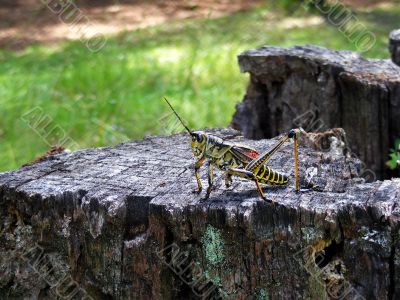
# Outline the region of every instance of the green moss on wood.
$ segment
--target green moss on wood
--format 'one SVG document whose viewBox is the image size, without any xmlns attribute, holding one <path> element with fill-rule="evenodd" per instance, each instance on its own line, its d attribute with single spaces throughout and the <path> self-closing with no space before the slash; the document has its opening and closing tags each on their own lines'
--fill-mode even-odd
<svg viewBox="0 0 400 300">
<path fill-rule="evenodd" d="M 224 259 L 224 255 L 223 251 L 224 247 L 224 242 L 221 235 L 220 231 L 212 226 L 213 225 L 208 225 L 205 233 L 202 239 L 202 244 L 205 257 L 207 261 L 210 265 L 215 266 L 220 265 Z"/>
</svg>

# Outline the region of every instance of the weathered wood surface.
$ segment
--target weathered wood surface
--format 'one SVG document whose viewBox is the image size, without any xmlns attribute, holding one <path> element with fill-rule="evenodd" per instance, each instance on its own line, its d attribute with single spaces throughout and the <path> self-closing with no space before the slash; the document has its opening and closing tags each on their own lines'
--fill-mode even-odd
<svg viewBox="0 0 400 300">
<path fill-rule="evenodd" d="M 306 191 L 295 193 L 292 186 L 285 188 L 265 188 L 268 198 L 276 200 L 275 204 L 259 200 L 254 184 L 237 179 L 231 188 L 225 189 L 222 176 L 216 176 L 218 190 L 214 191 L 208 201 L 201 201 L 203 196 L 191 193 L 194 187 L 193 162 L 187 135 L 180 134 L 168 137 L 152 137 L 139 141 L 123 143 L 114 147 L 82 150 L 70 153 L 65 152 L 21 169 L 0 174 L 0 273 L 0 299 L 54 299 L 54 294 L 65 295 L 61 283 L 49 280 L 47 273 L 57 277 L 61 271 L 72 277 L 81 289 L 76 299 L 90 296 L 94 299 L 197 299 L 195 294 L 207 291 L 192 282 L 192 286 L 182 282 L 182 276 L 190 284 L 195 274 L 203 274 L 203 279 L 211 282 L 208 286 L 214 298 L 239 299 L 322 299 L 337 296 L 349 299 L 400 299 L 400 271 L 399 212 L 400 180 L 396 180 L 364 184 L 357 174 L 360 169 L 360 161 L 342 156 L 340 144 L 336 141 L 328 152 L 321 152 L 302 146 L 300 150 L 301 174 L 314 174 L 313 181 L 319 185 L 319 191 Z M 293 175 L 292 143 L 288 143 L 270 162 L 271 167 Z M 269 147 L 277 140 L 246 141 L 233 130 L 212 130 L 230 141 L 245 142 L 261 150 Z M 46 258 L 39 261 L 31 259 L 32 247 L 42 247 Z M 183 261 L 170 253 L 172 244 L 189 258 Z M 43 260 L 59 271 L 47 272 Z M 179 277 L 173 272 L 186 267 L 190 267 Z M 307 180 L 302 176 L 302 186 Z M 205 184 L 205 169 L 202 175 Z"/>
<path fill-rule="evenodd" d="M 389 36 L 389 48 L 391 55 L 392 61 L 398 65 L 400 66 L 400 29 L 399 29 L 391 32 Z"/>
<path fill-rule="evenodd" d="M 336 127 L 344 128 L 351 142 L 349 150 L 360 158 L 366 165 L 365 169 L 371 169 L 379 180 L 388 176 L 385 163 L 388 159 L 388 153 L 400 131 L 400 68 L 389 60 L 378 60 L 366 59 L 356 53 L 348 51 L 335 51 L 315 46 L 299 46 L 291 48 L 269 47 L 246 51 L 239 56 L 239 64 L 242 72 L 250 72 L 250 82 L 243 102 L 239 104 L 232 122 L 233 127 L 242 131 L 247 138 L 271 138 L 292 128 L 301 126 L 308 131 L 316 131 Z M 369 171 L 367 176 L 372 177 Z"/>
</svg>

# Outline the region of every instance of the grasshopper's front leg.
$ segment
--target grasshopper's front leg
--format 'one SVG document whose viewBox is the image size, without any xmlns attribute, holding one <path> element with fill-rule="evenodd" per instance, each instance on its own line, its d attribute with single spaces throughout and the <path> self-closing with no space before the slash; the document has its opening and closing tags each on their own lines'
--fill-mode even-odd
<svg viewBox="0 0 400 300">
<path fill-rule="evenodd" d="M 208 179 L 208 186 L 206 194 L 205 199 L 208 199 L 210 195 L 213 185 L 214 178 L 213 169 L 213 165 L 211 160 L 209 160 Z"/>
<path fill-rule="evenodd" d="M 205 158 L 203 155 L 195 164 L 195 176 L 197 181 L 198 187 L 198 189 L 195 189 L 194 192 L 200 194 L 202 190 L 202 185 L 201 180 L 199 174 L 199 170 L 203 164 L 205 160 Z"/>
<path fill-rule="evenodd" d="M 225 176 L 225 184 L 226 188 L 229 188 L 232 183 L 232 175 L 228 173 L 226 173 Z"/>
</svg>

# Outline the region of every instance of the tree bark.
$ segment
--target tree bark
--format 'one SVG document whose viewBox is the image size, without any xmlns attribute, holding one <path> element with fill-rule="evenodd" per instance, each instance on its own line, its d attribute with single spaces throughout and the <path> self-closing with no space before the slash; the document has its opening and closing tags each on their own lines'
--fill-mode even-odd
<svg viewBox="0 0 400 300">
<path fill-rule="evenodd" d="M 389 150 L 399 136 L 400 128 L 400 68 L 388 60 L 368 60 L 353 52 L 347 51 L 335 51 L 314 46 L 302 46 L 292 48 L 268 47 L 247 51 L 239 55 L 239 64 L 242 72 L 250 72 L 250 82 L 243 102 L 238 105 L 232 123 L 233 127 L 240 130 L 249 138 L 270 138 L 290 129 L 301 126 L 307 131 L 321 131 L 334 127 L 344 127 L 350 142 L 348 150 L 363 161 L 370 181 L 388 177 L 388 171 L 385 164 L 388 159 Z"/>
<path fill-rule="evenodd" d="M 399 29 L 391 32 L 389 38 L 389 48 L 391 55 L 392 61 L 398 65 L 400 66 L 400 29 Z"/>
<path fill-rule="evenodd" d="M 191 192 L 196 186 L 188 135 L 182 134 L 166 137 L 154 137 L 110 147 L 55 154 L 21 169 L 0 174 L 0 273 L 0 299 L 34 298 L 51 299 L 76 291 L 81 299 L 185 299 L 197 299 L 197 294 L 216 299 L 339 299 L 396 299 L 400 298 L 399 225 L 399 207 L 400 179 L 367 184 L 358 176 L 361 166 L 360 160 L 343 156 L 343 130 L 336 129 L 324 134 L 303 136 L 300 151 L 301 193 L 293 192 L 293 143 L 287 143 L 269 162 L 269 167 L 288 174 L 291 183 L 287 188 L 265 187 L 266 194 L 275 204 L 259 199 L 253 182 L 235 179 L 232 188 L 225 188 L 223 175 L 217 172 L 216 187 L 209 200 Z M 216 129 L 211 131 L 231 142 L 247 143 L 260 151 L 270 148 L 278 139 L 252 141 L 246 140 L 233 130 Z M 304 189 L 310 179 L 319 186 L 314 190 Z M 207 183 L 205 167 L 201 170 L 203 183 Z M 66 289 L 67 277 L 75 289 Z"/>
</svg>

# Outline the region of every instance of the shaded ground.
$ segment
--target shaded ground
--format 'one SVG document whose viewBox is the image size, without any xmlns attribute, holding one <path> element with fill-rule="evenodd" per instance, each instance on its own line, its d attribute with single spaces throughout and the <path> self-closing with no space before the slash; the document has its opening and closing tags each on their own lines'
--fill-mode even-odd
<svg viewBox="0 0 400 300">
<path fill-rule="evenodd" d="M 82 38 L 89 38 L 99 34 L 113 34 L 145 27 L 162 24 L 171 20 L 180 20 L 194 18 L 202 18 L 206 17 L 213 18 L 250 9 L 266 1 L 256 0 L 249 1 L 241 0 L 226 0 L 214 1 L 210 0 L 202 1 L 198 0 L 152 1 L 141 1 L 129 0 L 121 1 L 103 0 L 94 2 L 87 0 L 77 0 L 75 5 L 70 5 L 67 9 L 68 13 L 54 13 L 61 9 L 54 7 L 50 8 L 46 5 L 44 0 L 5 0 L 0 6 L 0 47 L 15 50 L 19 50 L 35 43 L 53 43 L 65 40 L 74 40 Z M 374 0 L 363 1 L 359 0 L 343 0 L 344 4 L 359 8 L 368 8 L 380 6 L 395 5 L 391 2 Z"/>
<path fill-rule="evenodd" d="M 98 34 L 113 34 L 135 29 L 161 24 L 173 20 L 196 18 L 215 18 L 231 13 L 250 9 L 260 4 L 262 0 L 245 1 L 241 0 L 203 1 L 197 0 L 183 1 L 96 1 L 97 3 L 90 1 L 75 1 L 76 5 L 70 4 L 63 13 L 59 7 L 49 7 L 44 4 L 45 1 L 35 0 L 21 0 L 17 1 L 7 1 L 0 6 L 0 47 L 17 50 L 36 42 L 45 43 L 52 43 L 64 40 L 74 40 L 82 37 L 89 38 Z"/>
<path fill-rule="evenodd" d="M 344 3 L 343 4 L 351 6 L 359 9 L 364 8 L 371 8 L 384 7 L 388 7 L 396 4 L 393 3 L 396 1 L 392 1 L 372 0 L 344 0 L 340 2 Z"/>
</svg>

